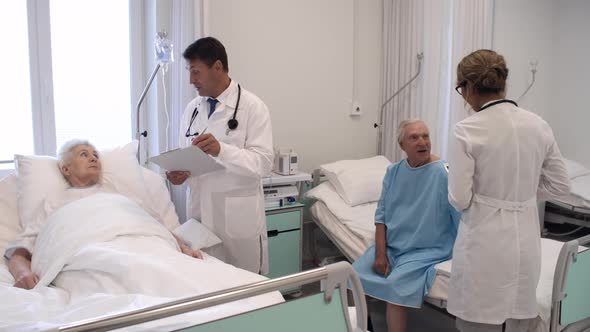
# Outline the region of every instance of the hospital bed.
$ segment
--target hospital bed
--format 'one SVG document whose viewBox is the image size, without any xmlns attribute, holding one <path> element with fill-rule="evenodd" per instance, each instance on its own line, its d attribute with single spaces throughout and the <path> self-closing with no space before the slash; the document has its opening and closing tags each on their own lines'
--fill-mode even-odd
<svg viewBox="0 0 590 332">
<path fill-rule="evenodd" d="M 580 226 L 574 230 L 560 234 L 550 234 L 555 236 L 564 235 L 569 235 L 579 230 L 584 227 L 590 228 L 590 169 L 585 168 L 584 166 L 573 161 L 566 159 L 566 166 L 570 175 L 571 187 L 571 191 L 569 195 L 557 199 L 553 199 L 543 203 L 540 207 L 541 211 L 542 221 L 557 224 L 568 224 Z"/>
<path fill-rule="evenodd" d="M 587 281 L 590 274 L 590 251 L 581 246 L 590 243 L 590 236 L 564 243 L 548 239 L 541 239 L 543 256 L 541 276 L 537 290 L 537 298 L 539 305 L 539 316 L 535 321 L 535 331 L 580 331 L 590 327 L 590 282 Z M 355 261 L 374 241 L 374 215 L 378 202 L 371 202 L 354 206 L 348 205 L 329 182 L 324 180 L 321 170 L 316 170 L 313 175 L 315 187 L 307 193 L 307 197 L 315 201 L 310 208 L 312 219 L 349 261 Z M 437 274 L 425 302 L 441 309 L 445 309 L 452 266 L 452 261 L 447 261 L 436 265 Z"/>
<path fill-rule="evenodd" d="M 146 294 L 110 293 L 93 293 L 77 296 L 53 285 L 41 286 L 28 290 L 12 287 L 15 281 L 8 270 L 4 259 L 0 259 L 0 331 L 67 331 L 106 330 L 122 328 L 131 331 L 166 331 L 175 330 L 198 331 L 232 331 L 237 326 L 254 326 L 257 331 L 294 328 L 310 323 L 325 327 L 327 331 L 365 331 L 365 319 L 354 320 L 358 317 L 367 317 L 362 287 L 357 287 L 354 294 L 356 307 L 348 309 L 345 284 L 349 280 L 351 285 L 359 285 L 358 278 L 351 266 L 342 264 L 273 280 L 242 270 L 210 257 L 204 264 L 208 272 L 213 270 L 220 274 L 207 273 L 191 276 L 197 286 L 207 279 L 230 279 L 232 287 L 213 289 L 204 287 L 201 291 L 188 292 L 183 296 L 166 297 Z M 17 206 L 20 204 L 16 173 L 0 179 L 0 253 L 22 230 Z M 172 222 L 162 221 L 166 226 L 178 221 L 165 184 L 161 177 L 152 171 L 140 168 L 148 193 L 158 198 L 158 205 L 163 205 L 168 217 L 172 216 Z M 286 302 L 277 290 L 322 279 L 324 293 L 317 296 Z M 155 287 L 164 290 L 174 285 L 175 280 L 161 280 Z M 39 176 L 46 178 L 55 165 L 51 164 L 49 170 L 42 167 L 36 169 L 43 170 Z M 303 320 L 294 323 L 304 315 L 317 314 L 315 321 Z M 120 160 L 113 160 L 111 169 L 122 168 Z M 28 161 L 46 163 L 47 159 L 34 157 Z M 106 174 L 107 155 L 103 154 L 103 168 Z M 177 268 L 183 272 L 183 266 Z M 115 264 L 124 266 L 129 264 Z"/>
</svg>

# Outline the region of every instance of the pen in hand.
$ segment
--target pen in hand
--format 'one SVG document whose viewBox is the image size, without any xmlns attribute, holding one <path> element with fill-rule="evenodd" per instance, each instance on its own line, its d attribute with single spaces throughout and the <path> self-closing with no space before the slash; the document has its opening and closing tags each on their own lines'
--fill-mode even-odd
<svg viewBox="0 0 590 332">
<path fill-rule="evenodd" d="M 194 145 L 195 145 L 194 143 L 197 138 L 204 134 L 205 134 L 205 133 L 208 128 L 209 127 L 205 127 L 200 134 L 199 134 L 191 139 L 191 144 Z"/>
</svg>

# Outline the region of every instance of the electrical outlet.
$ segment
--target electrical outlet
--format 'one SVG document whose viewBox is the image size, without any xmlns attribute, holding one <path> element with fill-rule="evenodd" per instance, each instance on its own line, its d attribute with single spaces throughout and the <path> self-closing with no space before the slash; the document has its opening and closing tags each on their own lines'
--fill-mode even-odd
<svg viewBox="0 0 590 332">
<path fill-rule="evenodd" d="M 351 114 L 349 115 L 354 116 L 358 116 L 362 114 L 362 108 L 360 103 L 354 102 L 352 104 Z"/>
</svg>

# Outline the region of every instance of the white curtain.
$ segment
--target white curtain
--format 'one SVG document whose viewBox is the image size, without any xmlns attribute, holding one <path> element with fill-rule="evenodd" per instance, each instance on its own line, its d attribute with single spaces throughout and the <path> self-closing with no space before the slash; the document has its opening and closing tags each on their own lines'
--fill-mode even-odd
<svg viewBox="0 0 590 332">
<path fill-rule="evenodd" d="M 445 130 L 445 135 L 441 137 L 441 153 L 444 157 L 448 156 L 448 145 L 449 141 L 452 136 L 455 124 L 465 118 L 468 114 L 464 105 L 463 98 L 454 91 L 456 84 L 456 67 L 463 57 L 476 50 L 481 49 L 491 49 L 493 37 L 493 24 L 494 0 L 455 0 L 452 11 L 452 33 L 451 62 L 450 67 L 451 97 L 449 101 L 447 114 L 448 118 L 447 123 L 440 124 Z"/>
<path fill-rule="evenodd" d="M 424 1 L 401 0 L 384 0 L 383 9 L 383 48 L 384 52 L 383 63 L 383 98 L 382 103 L 388 99 L 415 75 L 418 63 L 417 54 L 422 52 L 424 20 L 423 13 Z M 422 95 L 423 89 L 419 88 L 424 76 L 420 77 L 388 103 L 383 110 L 381 148 L 380 154 L 385 155 L 390 161 L 397 161 L 403 158 L 403 154 L 398 146 L 396 138 L 397 124 L 405 119 L 420 117 L 419 111 L 422 107 Z"/>
<path fill-rule="evenodd" d="M 165 28 L 174 50 L 174 62 L 168 64 L 167 68 L 161 68 L 149 91 L 143 111 L 147 124 L 148 133 L 146 157 L 154 156 L 171 149 L 177 148 L 179 144 L 180 125 L 183 112 L 188 102 L 196 96 L 195 88 L 190 85 L 188 74 L 182 54 L 186 47 L 202 35 L 203 17 L 203 0 L 167 0 L 165 1 L 148 1 L 144 4 L 146 8 L 146 19 L 145 30 L 146 40 L 145 55 L 147 62 L 144 69 L 144 77 L 149 77 L 155 65 L 153 41 L 157 32 Z M 186 221 L 186 186 L 175 186 L 169 185 L 171 196 L 176 208 L 181 223 Z M 157 166 L 149 163 L 149 167 L 158 170 Z"/>
<path fill-rule="evenodd" d="M 384 24 L 383 31 L 384 67 L 382 103 L 386 101 L 417 72 L 417 54 L 423 52 L 424 56 L 421 73 L 416 81 L 402 91 L 399 95 L 386 105 L 383 118 L 382 147 L 380 152 L 393 162 L 399 161 L 405 157 L 397 142 L 397 126 L 401 121 L 411 118 L 420 118 L 426 122 L 431 132 L 432 152 L 446 158 L 450 130 L 454 124 L 466 115 L 460 97 L 454 92 L 456 71 L 456 66 L 462 57 L 474 50 L 491 47 L 493 10 L 493 0 L 384 0 Z"/>
<path fill-rule="evenodd" d="M 169 97 L 170 123 L 169 134 L 167 139 L 170 149 L 178 148 L 179 144 L 179 134 L 182 129 L 180 126 L 183 112 L 188 102 L 196 96 L 195 88 L 189 83 L 189 79 L 182 53 L 187 46 L 202 36 L 203 28 L 203 0 L 173 0 L 172 15 L 171 37 L 175 48 L 175 56 L 176 60 L 175 64 L 170 71 L 170 92 Z M 186 184 L 181 186 L 169 186 L 172 198 L 181 223 L 186 221 Z M 163 141 L 167 138 L 162 136 L 163 132 L 160 136 Z"/>
</svg>

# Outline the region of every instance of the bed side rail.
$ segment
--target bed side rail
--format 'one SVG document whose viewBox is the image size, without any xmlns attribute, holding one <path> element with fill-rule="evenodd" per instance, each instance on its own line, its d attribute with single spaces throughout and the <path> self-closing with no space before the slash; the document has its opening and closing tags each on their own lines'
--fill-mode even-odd
<svg viewBox="0 0 590 332">
<path fill-rule="evenodd" d="M 325 287 L 323 293 L 324 301 L 331 302 L 335 291 L 341 292 L 337 296 L 344 299 L 342 304 L 348 331 L 366 331 L 366 323 L 367 311 L 363 288 L 356 273 L 350 264 L 346 262 L 339 262 L 327 266 L 283 277 L 268 280 L 207 294 L 178 300 L 125 313 L 101 317 L 78 322 L 60 327 L 57 331 L 71 332 L 78 331 L 108 331 L 164 318 L 239 300 L 287 288 L 291 288 L 318 281 L 323 281 Z M 356 326 L 351 326 L 346 299 L 347 282 L 349 282 L 353 293 L 356 311 Z M 265 310 L 271 306 L 260 310 Z"/>
<path fill-rule="evenodd" d="M 561 248 L 555 271 L 553 285 L 551 316 L 550 331 L 573 330 L 577 330 L 581 326 L 590 327 L 590 284 L 587 279 L 590 274 L 590 249 L 581 250 L 580 246 L 587 246 L 590 242 L 590 235 L 581 238 L 566 242 Z"/>
</svg>

